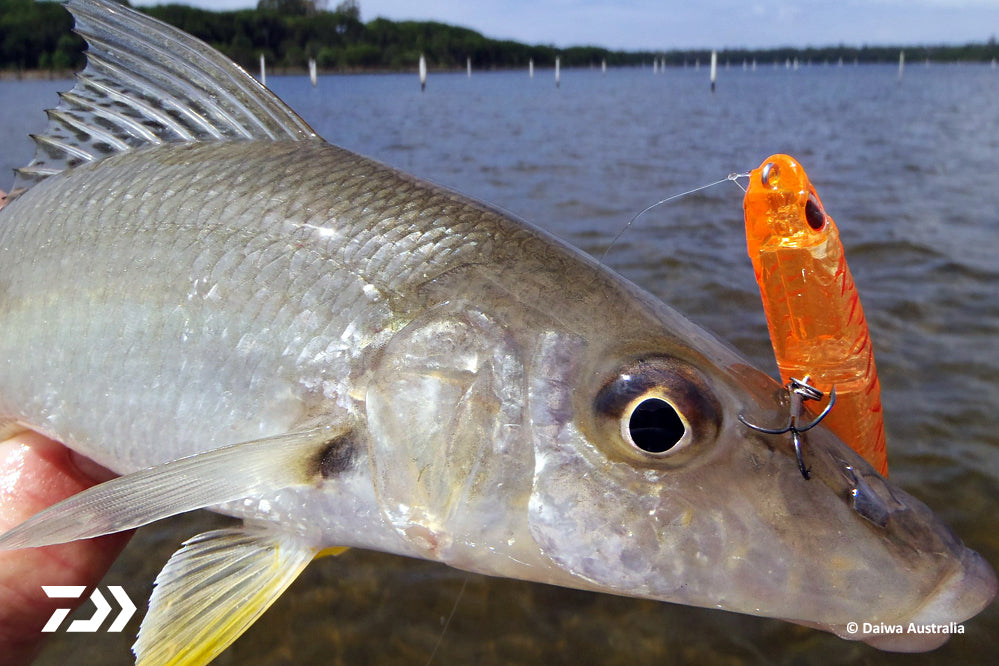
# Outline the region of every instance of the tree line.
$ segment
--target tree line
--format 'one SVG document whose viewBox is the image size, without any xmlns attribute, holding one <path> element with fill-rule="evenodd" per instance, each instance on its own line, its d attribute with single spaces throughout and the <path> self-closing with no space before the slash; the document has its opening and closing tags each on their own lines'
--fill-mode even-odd
<svg viewBox="0 0 999 666">
<path fill-rule="evenodd" d="M 610 66 L 635 66 L 652 63 L 654 57 L 671 66 L 708 62 L 709 50 L 625 51 L 586 46 L 564 48 L 488 38 L 473 30 L 435 22 L 376 20 L 361 22 L 357 0 L 345 0 L 330 11 L 325 0 L 260 0 L 256 9 L 216 12 L 175 4 L 141 7 L 140 11 L 178 27 L 212 45 L 245 68 L 255 68 L 261 53 L 272 67 L 302 70 L 313 57 L 321 69 L 333 71 L 406 70 L 414 67 L 422 53 L 432 68 L 463 68 L 468 57 L 476 69 L 526 68 L 531 59 L 539 67 L 552 66 L 557 55 L 564 67 L 593 66 L 605 61 Z M 27 0 L 0 0 L 0 69 L 19 72 L 30 70 L 67 71 L 83 67 L 83 41 L 71 32 L 72 18 L 58 2 Z M 912 60 L 930 59 L 936 61 L 988 61 L 999 56 L 994 36 L 989 42 L 954 46 L 835 46 L 818 48 L 734 49 L 719 51 L 719 60 L 735 63 L 756 60 L 762 63 L 797 59 L 803 62 L 896 62 L 901 47 Z"/>
</svg>

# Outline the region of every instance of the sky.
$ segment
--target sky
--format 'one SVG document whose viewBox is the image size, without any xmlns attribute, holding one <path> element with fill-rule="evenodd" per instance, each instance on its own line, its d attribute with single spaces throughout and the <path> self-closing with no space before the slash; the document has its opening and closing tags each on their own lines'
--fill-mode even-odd
<svg viewBox="0 0 999 666">
<path fill-rule="evenodd" d="M 433 20 L 474 29 L 489 37 L 556 46 L 593 45 L 622 50 L 660 50 L 695 48 L 761 48 L 787 46 L 950 44 L 985 41 L 999 33 L 999 0 L 360 0 L 361 18 L 366 22 L 380 16 L 394 20 Z M 160 2 L 178 2 L 215 10 L 256 7 L 256 0 L 133 0 L 133 4 L 145 5 Z M 339 0 L 328 0 L 329 7 L 335 7 Z"/>
</svg>

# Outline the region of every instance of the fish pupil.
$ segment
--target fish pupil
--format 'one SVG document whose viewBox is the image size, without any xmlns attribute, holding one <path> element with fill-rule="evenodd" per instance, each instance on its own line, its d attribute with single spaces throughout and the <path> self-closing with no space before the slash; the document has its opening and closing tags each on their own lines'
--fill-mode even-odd
<svg viewBox="0 0 999 666">
<path fill-rule="evenodd" d="M 669 450 L 678 443 L 683 436 L 685 431 L 684 425 L 675 409 L 667 402 L 658 398 L 650 398 L 641 402 L 632 412 L 629 422 L 629 432 L 634 443 L 639 449 L 651 453 L 661 453 Z"/>
</svg>

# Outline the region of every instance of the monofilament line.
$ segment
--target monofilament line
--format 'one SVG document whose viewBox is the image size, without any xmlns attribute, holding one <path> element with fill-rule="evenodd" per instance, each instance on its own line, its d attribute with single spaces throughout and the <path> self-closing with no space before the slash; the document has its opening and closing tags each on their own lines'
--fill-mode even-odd
<svg viewBox="0 0 999 666">
<path fill-rule="evenodd" d="M 461 599 L 465 591 L 470 576 L 466 574 L 451 611 L 443 626 L 437 641 L 427 661 L 426 666 L 430 665 L 442 643 L 445 634 L 455 614 Z"/>
<path fill-rule="evenodd" d="M 728 181 L 732 181 L 745 192 L 746 189 L 738 182 L 738 178 L 748 178 L 749 173 L 730 173 L 727 177 L 692 189 L 669 196 L 648 206 L 632 217 L 628 222 L 617 234 L 599 258 L 599 262 L 603 263 L 610 251 L 627 230 L 644 214 L 661 205 L 715 186 Z"/>
</svg>

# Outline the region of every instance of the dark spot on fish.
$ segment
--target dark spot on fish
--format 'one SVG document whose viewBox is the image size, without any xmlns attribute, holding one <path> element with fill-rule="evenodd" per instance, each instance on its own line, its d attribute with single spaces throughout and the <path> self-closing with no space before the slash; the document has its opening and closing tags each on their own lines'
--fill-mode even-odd
<svg viewBox="0 0 999 666">
<path fill-rule="evenodd" d="M 349 469 L 354 462 L 355 446 L 351 433 L 346 433 L 328 441 L 321 450 L 318 460 L 318 470 L 323 479 L 329 479 Z"/>
<path fill-rule="evenodd" d="M 825 215 L 821 207 L 817 202 L 814 195 L 810 195 L 805 207 L 805 214 L 806 220 L 810 227 L 815 230 L 821 230 L 825 224 Z"/>
</svg>

